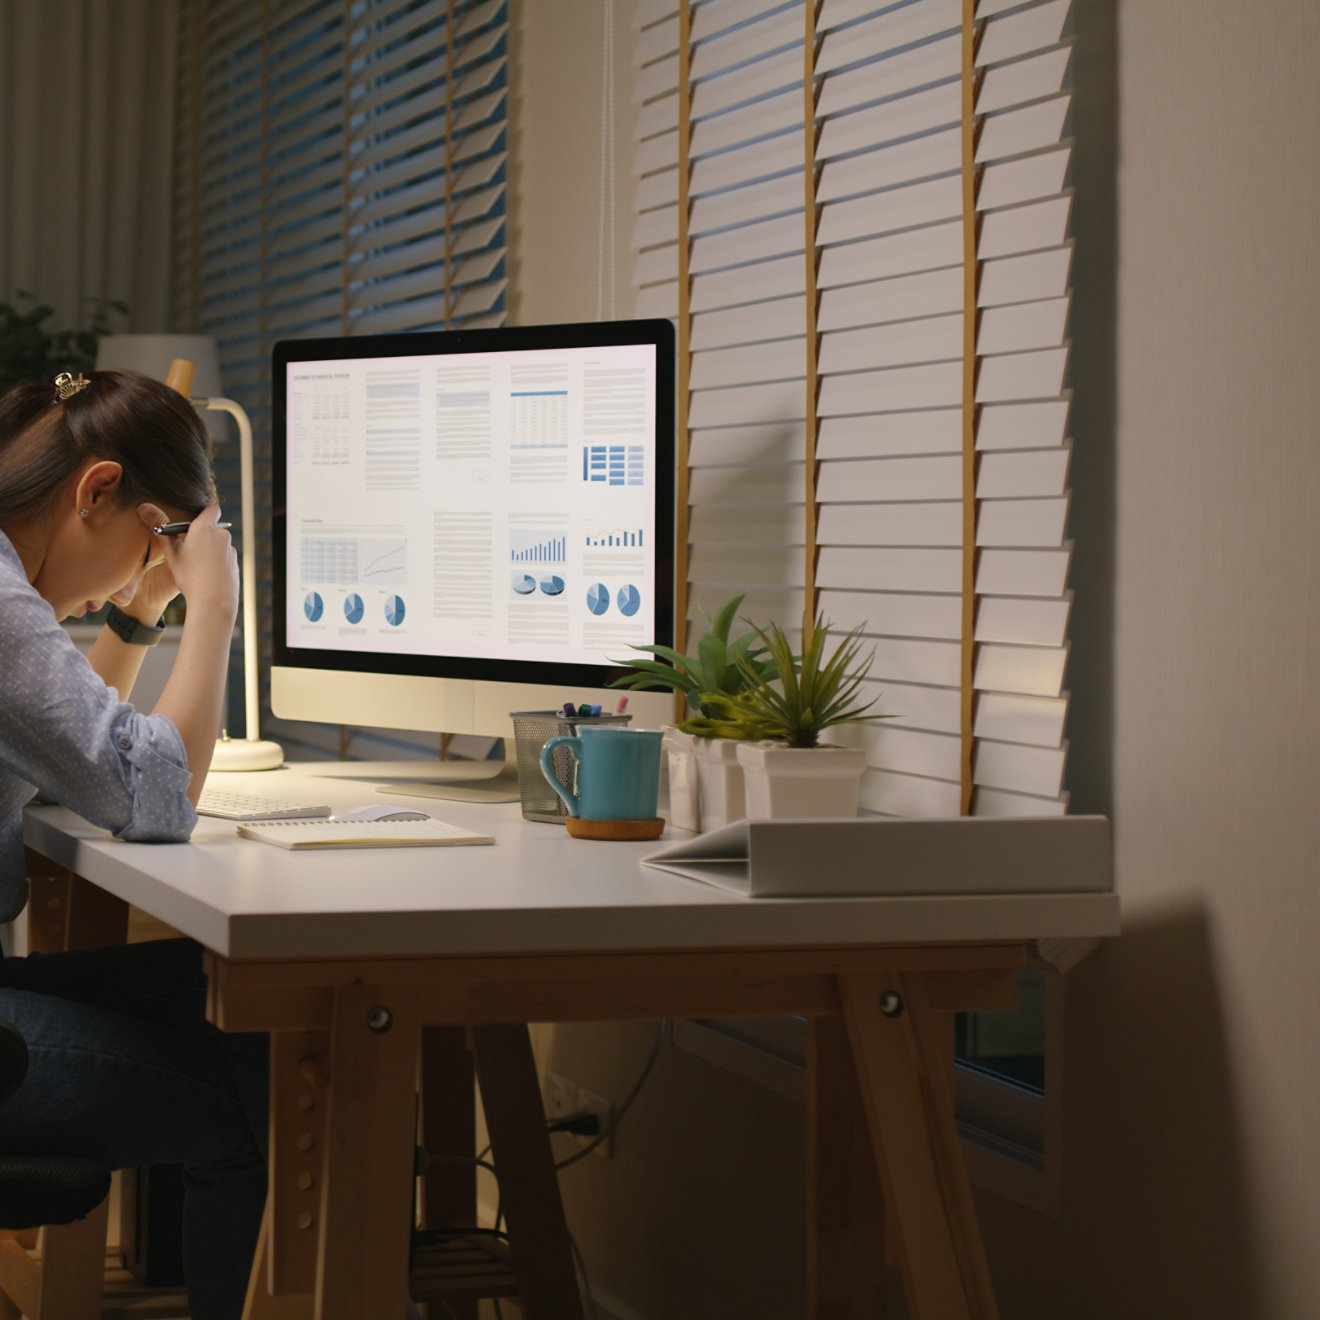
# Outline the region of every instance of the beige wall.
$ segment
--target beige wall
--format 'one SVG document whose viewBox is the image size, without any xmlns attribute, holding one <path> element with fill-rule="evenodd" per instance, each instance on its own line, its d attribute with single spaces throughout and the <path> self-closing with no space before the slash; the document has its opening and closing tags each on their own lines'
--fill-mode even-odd
<svg viewBox="0 0 1320 1320">
<path fill-rule="evenodd" d="M 1077 805 L 1112 810 L 1126 933 L 1068 978 L 1064 1221 L 1056 1223 L 983 1195 L 983 1221 L 1006 1320 L 1133 1320 L 1187 1316 L 1306 1320 L 1320 1313 L 1320 1134 L 1314 1093 L 1320 1081 L 1320 817 L 1315 802 L 1319 781 L 1320 395 L 1320 140 L 1320 6 L 1313 0 L 1079 0 L 1079 184 L 1075 324 L 1075 573 L 1073 784 Z M 800 1317 L 800 1110 L 670 1049 L 620 1136 L 615 1161 L 590 1160 L 563 1175 L 570 1217 L 598 1285 L 645 1320 Z M 594 315 L 599 6 L 586 0 L 522 0 L 517 11 L 515 124 L 523 159 L 512 180 L 518 315 L 524 322 Z M 618 1098 L 647 1052 L 648 1026 L 544 1031 L 542 1053 L 579 1081 Z M 621 40 L 619 86 L 626 93 L 627 44 Z M 622 39 L 631 7 L 618 4 Z"/>
<path fill-rule="evenodd" d="M 1117 230 L 1111 666 L 1077 667 L 1073 686 L 1109 671 L 1113 730 L 1110 787 L 1126 935 L 1077 971 L 1068 989 L 1066 1219 L 1061 1233 L 1069 1317 L 1202 1315 L 1299 1320 L 1319 1314 L 1320 1138 L 1315 1117 L 1320 1045 L 1320 817 L 1316 645 L 1320 638 L 1320 446 L 1318 439 L 1320 144 L 1320 8 L 1311 0 L 1253 3 L 1125 0 L 1117 17 Z M 1007 1267 L 1029 1271 L 1046 1236 L 1021 1228 L 997 1244 Z M 1107 5 L 1087 4 L 1082 25 L 1104 35 Z M 1019 1315 L 1059 1315 L 1042 1300 Z M 1103 94 L 1095 88 L 1084 108 L 1099 112 Z"/>
<path fill-rule="evenodd" d="M 509 214 L 510 284 L 508 303 L 512 323 L 536 324 L 597 319 L 598 287 L 609 275 L 600 262 L 603 68 L 605 0 L 512 0 Z M 615 317 L 625 318 L 633 311 L 629 256 L 633 111 L 630 95 L 631 0 L 614 0 L 615 101 L 614 170 Z"/>
</svg>

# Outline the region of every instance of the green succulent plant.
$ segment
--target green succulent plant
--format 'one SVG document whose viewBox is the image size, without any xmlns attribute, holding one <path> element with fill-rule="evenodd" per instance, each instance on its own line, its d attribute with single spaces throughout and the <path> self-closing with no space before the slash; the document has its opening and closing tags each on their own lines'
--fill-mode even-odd
<svg viewBox="0 0 1320 1320">
<path fill-rule="evenodd" d="M 774 740 L 791 747 L 817 747 L 821 733 L 832 726 L 890 718 L 872 710 L 876 699 L 863 701 L 862 683 L 870 669 L 874 653 L 861 660 L 861 628 L 855 629 L 843 636 L 826 656 L 830 626 L 819 618 L 807 629 L 801 656 L 795 656 L 787 635 L 777 623 L 757 632 L 770 663 L 754 670 L 744 663 L 741 667 L 746 681 L 741 691 L 702 694 L 703 717 L 686 722 L 688 731 L 709 736 L 749 740 Z"/>
<path fill-rule="evenodd" d="M 690 708 L 706 718 L 715 714 L 708 702 L 719 695 L 735 695 L 762 681 L 774 671 L 760 642 L 764 635 L 756 628 L 733 639 L 729 635 L 744 595 L 739 595 L 726 602 L 712 618 L 701 609 L 709 627 L 698 640 L 694 655 L 684 655 L 670 647 L 659 645 L 636 646 L 634 650 L 652 653 L 657 659 L 613 662 L 630 666 L 631 672 L 613 681 L 612 686 L 635 689 L 667 689 L 683 693 Z M 692 726 L 697 718 L 681 722 L 678 727 L 687 732 L 700 732 Z"/>
</svg>

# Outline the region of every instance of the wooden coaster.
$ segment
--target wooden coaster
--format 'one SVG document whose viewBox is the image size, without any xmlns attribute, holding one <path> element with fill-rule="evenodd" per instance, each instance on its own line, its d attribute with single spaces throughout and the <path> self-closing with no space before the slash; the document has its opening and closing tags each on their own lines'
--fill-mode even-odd
<svg viewBox="0 0 1320 1320">
<path fill-rule="evenodd" d="M 624 841 L 639 841 L 659 838 L 666 824 L 663 818 L 647 820 L 588 820 L 569 815 L 565 817 L 566 826 L 570 835 L 577 838 Z"/>
</svg>

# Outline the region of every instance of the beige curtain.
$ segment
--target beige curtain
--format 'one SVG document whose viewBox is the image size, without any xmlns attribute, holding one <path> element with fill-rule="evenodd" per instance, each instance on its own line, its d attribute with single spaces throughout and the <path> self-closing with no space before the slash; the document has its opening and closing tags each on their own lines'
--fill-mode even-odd
<svg viewBox="0 0 1320 1320">
<path fill-rule="evenodd" d="M 20 290 L 32 292 L 57 309 L 51 328 L 85 323 L 89 299 L 114 298 L 130 305 L 129 323 L 118 328 L 147 332 L 167 329 L 169 298 L 171 153 L 174 106 L 176 6 L 173 0 L 0 0 L 0 299 L 10 299 Z"/>
</svg>

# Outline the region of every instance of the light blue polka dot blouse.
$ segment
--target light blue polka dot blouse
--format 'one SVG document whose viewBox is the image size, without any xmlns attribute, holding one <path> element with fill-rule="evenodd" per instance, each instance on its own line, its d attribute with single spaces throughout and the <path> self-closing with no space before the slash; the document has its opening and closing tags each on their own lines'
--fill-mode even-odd
<svg viewBox="0 0 1320 1320">
<path fill-rule="evenodd" d="M 9 540 L 0 532 L 0 768 L 0 922 L 14 918 L 27 899 L 22 836 L 22 808 L 38 792 L 124 839 L 139 841 L 182 841 L 190 837 L 198 817 L 184 793 L 192 778 L 179 732 L 165 716 L 140 714 L 103 683 L 54 617 L 51 607 L 27 581 L 21 562 Z"/>
</svg>

